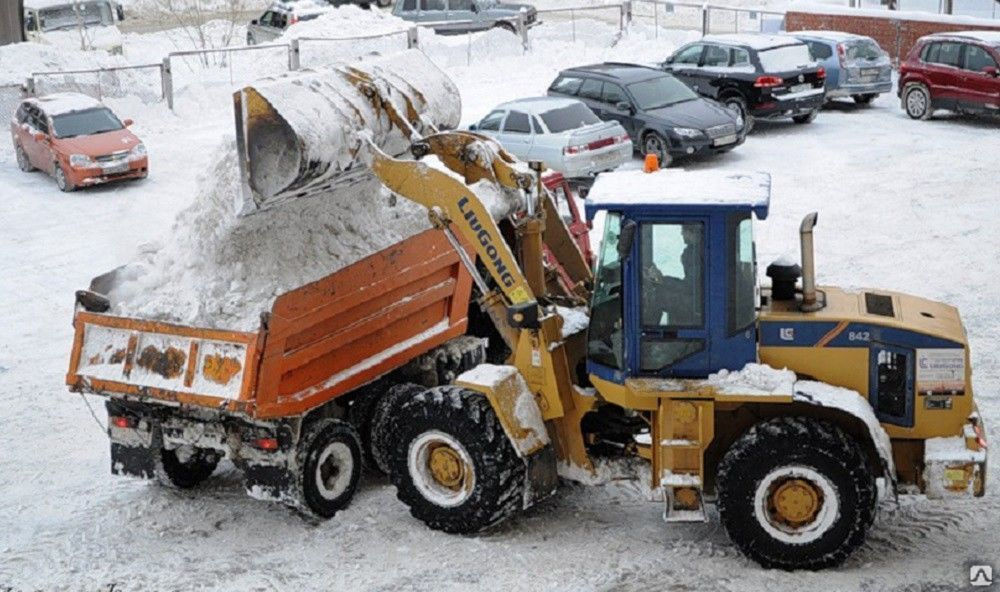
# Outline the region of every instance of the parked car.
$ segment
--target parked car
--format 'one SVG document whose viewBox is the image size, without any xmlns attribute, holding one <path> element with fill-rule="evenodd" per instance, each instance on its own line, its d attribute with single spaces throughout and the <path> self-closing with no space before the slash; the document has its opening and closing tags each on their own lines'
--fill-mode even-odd
<svg viewBox="0 0 1000 592">
<path fill-rule="evenodd" d="M 26 99 L 20 103 L 11 122 L 11 133 L 18 165 L 21 170 L 27 172 L 39 169 L 53 176 L 61 190 L 68 192 L 80 187 L 127 179 L 144 178 L 148 175 L 148 159 L 145 146 L 128 128 L 133 122 L 129 118 L 122 121 L 109 109 L 93 98 L 77 93 L 57 93 L 42 97 Z"/>
<path fill-rule="evenodd" d="M 496 0 L 396 0 L 392 13 L 399 18 L 428 26 L 441 34 L 474 32 L 497 28 L 515 32 L 516 28 L 514 23 L 521 11 L 525 11 L 526 24 L 529 28 L 538 24 L 536 7 L 526 4 L 500 2 Z"/>
<path fill-rule="evenodd" d="M 935 34 L 920 38 L 912 48 L 904 62 L 900 65 L 898 95 L 907 114 L 913 119 L 929 119 L 936 108 L 971 114 L 1000 114 L 1000 32 L 986 31 L 970 31 Z"/>
<path fill-rule="evenodd" d="M 666 166 L 673 158 L 729 151 L 745 140 L 745 124 L 739 113 L 716 102 L 699 96 L 674 76 L 654 68 L 632 64 L 605 63 L 568 69 L 561 72 L 549 87 L 548 95 L 579 98 L 602 120 L 619 122 L 629 135 L 634 145 L 644 154 L 653 153 L 659 157 L 661 165 Z"/>
<path fill-rule="evenodd" d="M 824 68 L 826 73 L 826 99 L 850 97 L 857 103 L 863 105 L 870 104 L 879 94 L 890 92 L 893 88 L 891 63 L 889 55 L 872 38 L 849 33 L 830 31 L 797 31 L 788 34 L 806 43 L 812 58 Z"/>
<path fill-rule="evenodd" d="M 123 36 L 116 23 L 125 16 L 119 4 L 108 0 L 24 0 L 24 32 L 28 41 L 52 45 L 71 50 L 103 50 L 116 54 L 123 53 Z"/>
<path fill-rule="evenodd" d="M 806 44 L 796 39 L 781 35 L 749 34 L 706 35 L 701 40 L 682 46 L 662 64 L 662 68 L 685 82 L 700 94 L 717 100 L 739 111 L 751 130 L 756 119 L 792 118 L 797 124 L 812 122 L 825 101 L 825 69 L 813 61 Z"/>
<path fill-rule="evenodd" d="M 469 128 L 495 138 L 510 152 L 522 160 L 541 160 L 548 167 L 570 178 L 582 178 L 615 168 L 632 159 L 633 146 L 629 135 L 617 121 L 601 121 L 581 100 L 551 97 L 535 97 L 504 103 L 496 107 L 480 121 Z"/>
<path fill-rule="evenodd" d="M 247 29 L 246 45 L 252 45 L 272 42 L 282 35 L 288 27 L 298 22 L 311 20 L 331 11 L 336 6 L 341 4 L 328 3 L 323 0 L 300 0 L 287 2 L 275 2 L 258 18 L 251 21 Z M 366 2 L 363 6 L 369 6 Z M 346 4 L 351 2 L 341 2 Z"/>
</svg>

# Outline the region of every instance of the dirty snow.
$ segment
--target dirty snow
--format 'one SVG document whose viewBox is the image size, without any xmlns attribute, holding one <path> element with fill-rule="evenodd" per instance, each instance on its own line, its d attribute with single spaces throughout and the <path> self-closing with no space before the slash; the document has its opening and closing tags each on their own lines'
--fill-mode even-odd
<svg viewBox="0 0 1000 592">
<path fill-rule="evenodd" d="M 562 333 L 563 338 L 571 336 L 586 330 L 589 324 L 589 316 L 588 307 L 584 306 L 578 307 L 571 307 L 557 306 L 556 310 L 563 320 Z"/>
<path fill-rule="evenodd" d="M 149 180 L 65 195 L 45 175 L 18 172 L 9 143 L 0 143 L 0 306 L 4 339 L 0 340 L 0 415 L 7 444 L 0 459 L 0 591 L 99 590 L 410 590 L 441 592 L 476 590 L 641 591 L 676 589 L 715 591 L 800 590 L 870 591 L 955 590 L 968 585 L 968 564 L 998 563 L 1000 490 L 992 483 L 985 498 L 932 501 L 920 496 L 901 496 L 899 504 L 883 507 L 866 543 L 843 567 L 819 573 L 763 570 L 740 556 L 713 515 L 710 524 L 662 524 L 662 504 L 648 502 L 650 475 L 644 463 L 603 463 L 598 486 L 564 483 L 556 497 L 486 535 L 465 537 L 431 531 L 411 517 L 385 479 L 367 474 L 352 505 L 324 524 L 307 522 L 285 508 L 246 497 L 239 472 L 226 462 L 203 487 L 187 492 L 109 475 L 107 439 L 78 395 L 67 394 L 63 383 L 71 340 L 72 294 L 97 274 L 131 260 L 141 243 L 169 243 L 175 216 L 194 201 L 198 172 L 209 174 L 221 141 L 232 141 L 228 70 L 189 70 L 175 113 L 132 97 L 108 100 L 118 116 L 136 118 L 135 130 L 150 150 L 153 167 Z M 869 109 L 833 104 L 810 125 L 760 124 L 746 143 L 728 154 L 683 165 L 688 169 L 761 170 L 773 173 L 772 216 L 755 227 L 761 269 L 778 255 L 795 249 L 801 215 L 819 209 L 823 222 L 817 229 L 817 272 L 821 283 L 901 290 L 952 303 L 960 309 L 969 334 L 975 393 L 988 434 L 1000 434 L 1000 324 L 995 305 L 1000 274 L 996 166 L 1000 140 L 996 122 L 945 115 L 928 122 L 909 121 L 893 96 L 881 96 Z M 546 19 L 527 57 L 509 34 L 487 34 L 469 38 L 444 38 L 426 49 L 457 83 L 463 105 L 463 123 L 479 120 L 498 102 L 542 94 L 560 68 L 605 60 L 660 61 L 694 33 L 661 31 L 658 40 L 641 25 L 611 48 L 617 27 L 577 16 L 575 43 L 569 23 Z M 0 78 L 9 72 L 9 47 L 0 49 Z M 128 35 L 130 60 L 136 38 L 162 39 L 163 35 Z M 101 400 L 88 398 L 103 423 Z M 259 68 L 266 68 L 275 65 L 258 55 Z"/>
</svg>

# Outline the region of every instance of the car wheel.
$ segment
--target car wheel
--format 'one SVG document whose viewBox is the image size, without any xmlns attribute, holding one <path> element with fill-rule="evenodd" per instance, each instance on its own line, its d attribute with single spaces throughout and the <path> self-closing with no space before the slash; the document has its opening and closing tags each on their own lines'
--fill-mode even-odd
<svg viewBox="0 0 1000 592">
<path fill-rule="evenodd" d="M 925 120 L 930 118 L 932 111 L 930 96 L 926 88 L 922 85 L 913 85 L 906 90 L 904 96 L 904 106 L 907 113 L 912 119 L 918 119 Z"/>
<path fill-rule="evenodd" d="M 746 102 L 742 97 L 734 95 L 723 99 L 723 104 L 728 107 L 737 111 L 743 119 L 744 130 L 748 135 L 753 128 L 755 123 L 753 116 L 750 113 Z"/>
<path fill-rule="evenodd" d="M 853 100 L 859 105 L 867 106 L 871 104 L 873 100 L 877 97 L 877 94 L 857 94 L 852 96 Z"/>
<path fill-rule="evenodd" d="M 59 189 L 64 192 L 71 192 L 76 188 L 66 175 L 62 167 L 56 162 L 54 169 L 54 176 Z"/>
<path fill-rule="evenodd" d="M 509 22 L 505 21 L 499 21 L 492 27 L 495 29 L 499 29 L 507 31 L 513 34 L 516 34 L 516 30 L 513 24 Z"/>
<path fill-rule="evenodd" d="M 349 423 L 335 419 L 324 419 L 314 423 L 305 430 L 296 450 L 296 462 L 299 469 L 297 488 L 299 510 L 324 519 L 330 518 L 350 503 L 357 489 L 361 474 L 362 456 L 360 439 L 355 429 Z"/>
<path fill-rule="evenodd" d="M 816 119 L 818 113 L 818 109 L 815 109 L 806 114 L 792 117 L 793 121 L 797 124 L 806 124 L 810 123 Z"/>
<path fill-rule="evenodd" d="M 643 155 L 653 154 L 657 156 L 661 168 L 666 168 L 671 162 L 671 157 L 667 149 L 667 141 L 661 135 L 656 132 L 648 132 L 643 138 L 642 144 L 643 150 Z"/>
<path fill-rule="evenodd" d="M 30 172 L 36 169 L 31 163 L 22 146 L 18 145 L 16 147 L 16 157 L 18 166 L 22 172 Z"/>
</svg>

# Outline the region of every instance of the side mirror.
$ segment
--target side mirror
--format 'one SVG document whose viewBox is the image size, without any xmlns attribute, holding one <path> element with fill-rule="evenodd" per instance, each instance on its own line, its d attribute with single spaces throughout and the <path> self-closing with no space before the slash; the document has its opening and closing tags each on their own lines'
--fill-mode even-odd
<svg viewBox="0 0 1000 592">
<path fill-rule="evenodd" d="M 1000 76 L 1000 71 L 997 67 L 993 66 L 987 66 L 982 69 L 982 72 L 988 76 L 996 77 Z"/>
<path fill-rule="evenodd" d="M 474 13 L 478 14 L 480 11 L 480 9 L 477 4 L 473 3 L 471 6 L 471 11 Z"/>
<path fill-rule="evenodd" d="M 135 122 L 131 119 L 128 119 L 128 118 L 123 121 L 123 124 L 125 127 L 129 127 L 133 125 L 134 123 Z"/>
<path fill-rule="evenodd" d="M 38 142 L 42 142 L 42 141 L 46 140 L 47 136 L 45 133 L 40 132 L 36 132 L 33 136 L 34 140 Z"/>
<path fill-rule="evenodd" d="M 250 24 L 253 25 L 258 25 L 258 19 L 253 19 Z"/>
<path fill-rule="evenodd" d="M 627 259 L 631 251 L 638 225 L 633 220 L 627 220 L 622 223 L 617 249 L 620 260 Z"/>
<path fill-rule="evenodd" d="M 473 123 L 469 125 L 469 129 L 470 131 L 474 131 L 477 130 L 478 126 L 478 123 Z"/>
<path fill-rule="evenodd" d="M 622 111 L 626 111 L 632 113 L 633 111 L 631 103 L 624 101 L 619 101 L 615 106 L 618 110 Z"/>
</svg>

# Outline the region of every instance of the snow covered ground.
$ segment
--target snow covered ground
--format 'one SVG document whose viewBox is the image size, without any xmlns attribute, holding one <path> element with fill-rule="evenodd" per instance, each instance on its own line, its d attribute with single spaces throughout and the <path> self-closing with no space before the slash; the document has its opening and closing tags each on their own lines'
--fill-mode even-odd
<svg viewBox="0 0 1000 592">
<path fill-rule="evenodd" d="M 232 141 L 232 118 L 224 84 L 190 88 L 175 114 L 137 99 L 110 100 L 120 116 L 136 118 L 135 130 L 150 150 L 151 174 L 147 181 L 62 195 L 44 175 L 18 172 L 10 143 L 0 143 L 0 469 L 0 590 L 362 590 L 945 590 L 966 585 L 969 563 L 1000 562 L 1000 495 L 995 484 L 984 499 L 945 503 L 910 496 L 884 509 L 866 545 L 841 568 L 818 574 L 765 571 L 740 556 L 718 523 L 665 526 L 659 504 L 646 502 L 642 469 L 616 465 L 604 486 L 565 485 L 559 496 L 486 536 L 462 537 L 433 532 L 411 518 L 384 479 L 368 476 L 352 506 L 327 523 L 309 523 L 281 506 L 250 500 L 242 491 L 240 474 L 227 463 L 200 489 L 184 493 L 109 475 L 107 440 L 80 396 L 68 393 L 63 384 L 71 338 L 73 290 L 85 287 L 93 276 L 131 260 L 144 242 L 165 241 L 175 215 L 192 201 L 198 175 L 206 173 Z M 761 124 L 743 146 L 726 155 L 683 165 L 692 169 L 769 171 L 773 177 L 771 218 L 756 226 L 760 267 L 786 252 L 797 258 L 797 226 L 803 214 L 818 209 L 817 268 L 821 283 L 902 290 L 958 305 L 971 337 L 975 392 L 990 432 L 1000 435 L 1000 321 L 995 311 L 1000 273 L 998 123 L 948 116 L 929 122 L 912 122 L 899 110 L 895 96 L 884 96 L 867 109 L 837 103 L 810 125 Z M 641 28 L 611 49 L 611 27 L 578 21 L 574 44 L 567 23 L 551 27 L 550 41 L 536 42 L 529 56 L 502 34 L 476 38 L 470 59 L 465 38 L 440 39 L 426 48 L 459 85 L 466 124 L 479 118 L 500 101 L 543 93 L 559 68 L 607 59 L 648 61 L 664 56 L 688 34 L 664 32 L 654 39 Z M 91 398 L 100 422 L 105 420 L 98 398 Z"/>
</svg>

